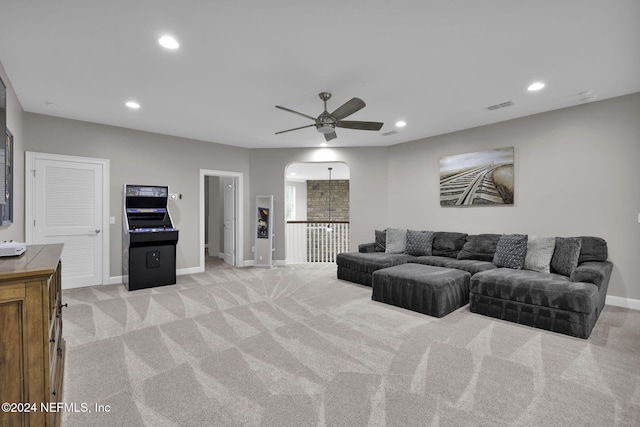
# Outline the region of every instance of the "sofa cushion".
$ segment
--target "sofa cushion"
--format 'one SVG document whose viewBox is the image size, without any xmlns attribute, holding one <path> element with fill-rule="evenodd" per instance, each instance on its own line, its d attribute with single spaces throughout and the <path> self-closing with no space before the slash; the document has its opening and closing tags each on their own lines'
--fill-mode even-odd
<svg viewBox="0 0 640 427">
<path fill-rule="evenodd" d="M 599 300 L 598 288 L 594 284 L 582 282 L 571 282 L 566 276 L 536 272 L 527 270 L 518 270 L 500 268 L 477 273 L 471 277 L 470 293 L 510 301 L 583 313 L 591 313 L 597 308 Z"/>
<path fill-rule="evenodd" d="M 448 262 L 452 260 L 450 257 L 436 256 L 423 256 L 419 257 L 415 257 L 408 262 L 414 263 L 433 266 L 440 267 L 445 267 Z"/>
<path fill-rule="evenodd" d="M 555 248 L 550 267 L 551 272 L 561 274 L 570 277 L 573 270 L 577 267 L 581 248 L 581 240 L 578 238 L 567 238 L 557 237 L 555 243 Z"/>
<path fill-rule="evenodd" d="M 435 256 L 443 256 L 452 258 L 456 258 L 458 254 L 464 245 L 468 234 L 464 233 L 450 232 L 434 232 L 432 254 Z"/>
<path fill-rule="evenodd" d="M 338 267 L 345 268 L 358 272 L 369 273 L 369 274 L 381 268 L 385 268 L 406 263 L 407 262 L 415 257 L 405 254 L 392 254 L 381 252 L 368 253 L 351 252 L 347 253 L 342 253 L 337 255 L 336 260 Z"/>
<path fill-rule="evenodd" d="M 432 255 L 433 231 L 427 231 L 407 230 L 406 239 L 406 248 L 405 253 L 415 256 L 425 256 Z"/>
<path fill-rule="evenodd" d="M 555 247 L 555 237 L 551 236 L 550 237 L 534 236 L 528 236 L 526 257 L 525 258 L 524 269 L 529 270 L 550 273 L 550 265 Z"/>
<path fill-rule="evenodd" d="M 527 235 L 519 234 L 510 234 L 501 236 L 496 246 L 496 251 L 492 262 L 498 267 L 517 269 L 521 269 L 524 265 L 527 247 Z"/>
<path fill-rule="evenodd" d="M 376 252 L 376 244 L 373 242 L 370 243 L 358 244 L 358 252 L 365 253 L 369 253 Z"/>
<path fill-rule="evenodd" d="M 375 243 L 376 251 L 379 252 L 385 252 L 386 250 L 386 230 L 375 230 Z"/>
<path fill-rule="evenodd" d="M 465 244 L 457 256 L 457 259 L 462 260 L 469 260 L 492 261 L 496 250 L 496 246 L 501 236 L 498 234 L 480 234 L 478 235 L 471 235 L 467 236 Z"/>
<path fill-rule="evenodd" d="M 607 261 L 608 255 L 607 242 L 603 239 L 598 237 L 588 236 L 580 236 L 581 244 L 580 256 L 579 257 L 578 264 L 589 261 Z"/>
<path fill-rule="evenodd" d="M 417 263 L 426 265 L 456 269 L 468 272 L 472 275 L 478 272 L 497 268 L 492 262 L 475 260 L 465 260 L 453 259 L 448 257 L 432 256 L 422 256 L 424 257 L 419 257 L 409 260 L 409 263 Z"/>
<path fill-rule="evenodd" d="M 388 228 L 386 234 L 386 253 L 404 253 L 406 249 L 406 237 L 407 231 L 406 229 Z"/>
</svg>

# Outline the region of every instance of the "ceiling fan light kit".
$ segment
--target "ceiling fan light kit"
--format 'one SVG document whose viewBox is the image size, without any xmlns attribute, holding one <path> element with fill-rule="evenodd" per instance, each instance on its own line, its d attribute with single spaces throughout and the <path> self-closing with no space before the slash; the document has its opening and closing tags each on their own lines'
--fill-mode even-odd
<svg viewBox="0 0 640 427">
<path fill-rule="evenodd" d="M 335 131 L 335 125 L 333 124 L 326 123 L 322 125 L 317 125 L 317 129 L 320 133 L 327 134 Z"/>
<path fill-rule="evenodd" d="M 327 109 L 327 102 L 331 97 L 331 93 L 327 92 L 320 92 L 319 97 L 323 100 L 324 106 L 324 111 L 316 118 L 306 114 L 298 112 L 282 106 L 275 107 L 305 117 L 314 121 L 315 123 L 310 125 L 289 129 L 284 131 L 276 132 L 278 134 L 315 126 L 319 133 L 323 133 L 327 142 L 337 137 L 335 130 L 336 127 L 360 130 L 370 130 L 377 131 L 382 128 L 383 123 L 379 122 L 349 121 L 341 121 L 345 118 L 365 107 L 367 105 L 360 98 L 353 98 L 341 106 L 330 114 Z"/>
</svg>

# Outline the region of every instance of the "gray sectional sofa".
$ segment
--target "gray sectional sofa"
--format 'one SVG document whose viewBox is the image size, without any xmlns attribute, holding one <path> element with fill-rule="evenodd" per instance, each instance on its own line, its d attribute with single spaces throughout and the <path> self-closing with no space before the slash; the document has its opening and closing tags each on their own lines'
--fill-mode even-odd
<svg viewBox="0 0 640 427">
<path fill-rule="evenodd" d="M 375 271 L 409 263 L 413 263 L 464 271 L 471 274 L 468 296 L 461 304 L 469 303 L 471 312 L 582 338 L 588 338 L 604 305 L 613 265 L 608 261 L 607 242 L 599 237 L 585 236 L 571 238 L 530 236 L 521 234 L 486 234 L 472 235 L 456 232 L 437 232 L 389 228 L 375 233 L 375 242 L 359 245 L 359 252 L 340 253 L 336 258 L 338 278 L 368 286 L 372 286 Z M 410 302 L 404 308 L 412 308 Z"/>
</svg>

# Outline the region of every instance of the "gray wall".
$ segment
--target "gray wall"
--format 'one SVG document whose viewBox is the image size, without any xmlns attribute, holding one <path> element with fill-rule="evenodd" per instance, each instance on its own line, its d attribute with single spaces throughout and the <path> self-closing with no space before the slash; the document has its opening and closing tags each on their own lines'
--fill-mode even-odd
<svg viewBox="0 0 640 427">
<path fill-rule="evenodd" d="M 524 233 L 534 235 L 574 236 L 593 235 L 606 239 L 614 269 L 608 294 L 626 298 L 640 299 L 640 226 L 638 219 L 640 208 L 640 97 L 639 93 L 601 101 L 394 146 L 389 149 L 389 198 L 387 203 L 389 226 L 475 233 Z M 441 156 L 512 146 L 515 154 L 515 205 L 511 207 L 490 207 L 444 208 L 439 205 L 439 160 Z"/>
<path fill-rule="evenodd" d="M 141 184 L 168 185 L 171 192 L 182 194 L 182 200 L 170 201 L 169 208 L 176 227 L 180 230 L 176 263 L 178 269 L 199 267 L 199 244 L 201 233 L 199 229 L 200 201 L 200 169 L 220 170 L 244 173 L 245 194 L 249 194 L 249 150 L 241 148 L 84 122 L 26 113 L 24 117 L 25 137 L 24 150 L 30 151 L 110 159 L 110 216 L 116 217 L 116 223 L 110 228 L 110 276 L 120 276 L 122 260 L 122 189 L 124 183 Z M 247 215 L 250 199 L 245 199 L 245 230 L 249 225 Z M 250 255 L 250 243 L 246 241 L 244 247 L 248 245 Z M 24 155 L 16 152 L 19 157 Z"/>
</svg>

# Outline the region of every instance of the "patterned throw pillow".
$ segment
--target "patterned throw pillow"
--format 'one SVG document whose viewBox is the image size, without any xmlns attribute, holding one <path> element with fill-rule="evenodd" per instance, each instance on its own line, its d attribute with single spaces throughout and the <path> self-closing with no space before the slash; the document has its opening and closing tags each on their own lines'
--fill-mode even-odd
<svg viewBox="0 0 640 427">
<path fill-rule="evenodd" d="M 550 273 L 550 265 L 555 247 L 555 237 L 548 237 L 528 236 L 527 249 L 524 266 L 524 269 L 529 270 Z"/>
<path fill-rule="evenodd" d="M 384 230 L 375 230 L 375 248 L 376 252 L 385 252 L 386 250 L 386 229 Z"/>
<path fill-rule="evenodd" d="M 405 229 L 388 228 L 386 234 L 386 253 L 404 253 L 406 248 L 406 238 L 407 230 Z"/>
<path fill-rule="evenodd" d="M 405 253 L 415 256 L 423 256 L 432 255 L 433 231 L 427 231 L 407 230 L 406 239 L 406 248 Z"/>
<path fill-rule="evenodd" d="M 520 234 L 512 234 L 510 235 L 502 235 L 496 246 L 496 251 L 492 263 L 498 267 L 517 269 L 523 269 L 527 247 L 527 242 L 528 236 Z"/>
<path fill-rule="evenodd" d="M 581 248 L 581 240 L 578 238 L 565 238 L 557 237 L 555 243 L 555 248 L 551 263 L 551 272 L 570 277 L 573 270 L 577 267 Z"/>
</svg>

